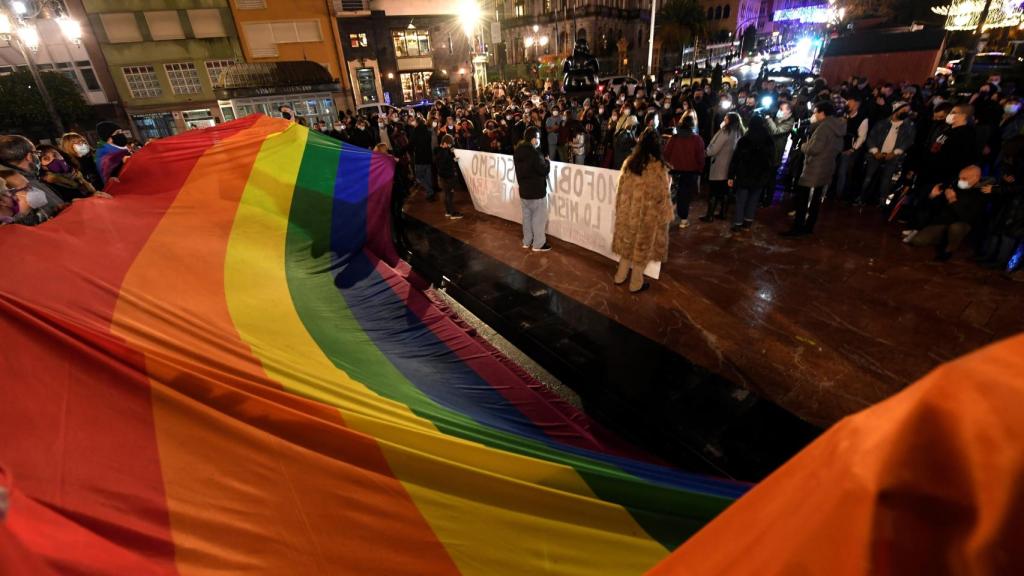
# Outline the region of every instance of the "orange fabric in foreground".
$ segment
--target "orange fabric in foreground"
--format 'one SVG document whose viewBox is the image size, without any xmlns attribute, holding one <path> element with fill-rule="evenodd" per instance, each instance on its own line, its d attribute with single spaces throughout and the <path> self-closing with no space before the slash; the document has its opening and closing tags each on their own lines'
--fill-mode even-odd
<svg viewBox="0 0 1024 576">
<path fill-rule="evenodd" d="M 1024 334 L 988 347 L 939 368 L 892 398 L 843 420 L 747 494 L 650 571 L 649 575 L 772 575 L 885 576 L 963 574 L 993 576 L 1024 574 Z"/>
</svg>

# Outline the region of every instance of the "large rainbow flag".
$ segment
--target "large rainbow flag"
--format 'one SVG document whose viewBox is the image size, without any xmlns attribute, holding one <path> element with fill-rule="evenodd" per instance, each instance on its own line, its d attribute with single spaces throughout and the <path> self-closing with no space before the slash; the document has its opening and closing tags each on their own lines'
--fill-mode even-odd
<svg viewBox="0 0 1024 576">
<path fill-rule="evenodd" d="M 255 116 L 152 143 L 129 161 L 111 200 L 78 201 L 56 220 L 36 228 L 0 227 L 0 482 L 8 502 L 0 502 L 0 574 L 481 574 L 638 574 L 653 566 L 747 489 L 744 485 L 682 473 L 632 448 L 553 395 L 483 342 L 438 304 L 395 255 L 387 219 L 394 165 L 389 157 L 353 148 L 282 120 Z"/>
</svg>

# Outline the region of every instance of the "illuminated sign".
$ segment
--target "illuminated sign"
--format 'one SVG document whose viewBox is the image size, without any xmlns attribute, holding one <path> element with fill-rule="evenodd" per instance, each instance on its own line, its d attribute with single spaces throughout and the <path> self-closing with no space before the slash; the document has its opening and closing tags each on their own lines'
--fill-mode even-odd
<svg viewBox="0 0 1024 576">
<path fill-rule="evenodd" d="M 822 5 L 810 6 L 795 8 L 778 10 L 774 12 L 773 20 L 777 22 L 788 21 L 798 21 L 802 23 L 828 23 L 833 21 L 835 14 L 835 10 L 827 4 Z"/>
</svg>

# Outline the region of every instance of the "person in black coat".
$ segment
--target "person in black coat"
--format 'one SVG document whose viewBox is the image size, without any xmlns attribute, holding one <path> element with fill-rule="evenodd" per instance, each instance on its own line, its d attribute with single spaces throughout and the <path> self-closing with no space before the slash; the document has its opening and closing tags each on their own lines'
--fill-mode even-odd
<svg viewBox="0 0 1024 576">
<path fill-rule="evenodd" d="M 734 189 L 736 198 L 735 213 L 731 231 L 749 230 L 752 226 L 762 191 L 766 187 L 773 183 L 775 172 L 775 150 L 773 138 L 762 115 L 755 115 L 750 120 L 747 132 L 738 142 L 730 163 L 728 185 Z"/>
<path fill-rule="evenodd" d="M 409 120 L 412 128 L 410 143 L 410 149 L 412 154 L 414 170 L 417 182 L 424 189 L 427 200 L 433 200 L 435 193 L 432 183 L 432 161 L 433 152 L 431 144 L 433 136 L 431 127 L 427 126 L 423 118 L 419 117 L 414 117 Z"/>
<path fill-rule="evenodd" d="M 457 180 L 457 160 L 452 149 L 456 141 L 451 134 L 447 134 L 442 137 L 438 148 L 434 150 L 433 157 L 441 190 L 444 194 L 445 208 L 445 213 L 448 218 L 453 220 L 463 218 L 462 214 L 454 209 L 454 187 Z"/>
<path fill-rule="evenodd" d="M 374 145 L 372 137 L 369 131 L 370 130 L 368 121 L 363 117 L 359 116 L 356 121 L 355 129 L 351 131 L 350 136 L 349 143 L 356 146 L 368 149 L 371 149 Z"/>
<path fill-rule="evenodd" d="M 539 128 L 531 127 L 524 132 L 524 138 L 517 145 L 514 151 L 514 164 L 523 214 L 522 222 L 523 228 L 522 247 L 536 252 L 549 251 L 551 247 L 546 240 L 545 233 L 547 221 L 547 180 L 550 169 L 550 163 L 540 152 L 541 138 Z"/>
</svg>

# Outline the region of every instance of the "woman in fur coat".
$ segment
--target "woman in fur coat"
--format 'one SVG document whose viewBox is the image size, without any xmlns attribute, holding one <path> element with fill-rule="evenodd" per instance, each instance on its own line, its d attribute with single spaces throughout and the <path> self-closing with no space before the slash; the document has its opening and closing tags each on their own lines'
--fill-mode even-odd
<svg viewBox="0 0 1024 576">
<path fill-rule="evenodd" d="M 673 219 L 673 211 L 669 191 L 668 169 L 662 160 L 659 136 L 655 130 L 648 128 L 641 135 L 637 144 L 623 165 L 618 184 L 612 251 L 621 258 L 614 279 L 616 284 L 623 284 L 629 275 L 629 290 L 635 294 L 648 288 L 649 284 L 643 280 L 643 272 L 648 262 L 657 260 L 664 262 L 668 254 L 668 228 Z"/>
</svg>

